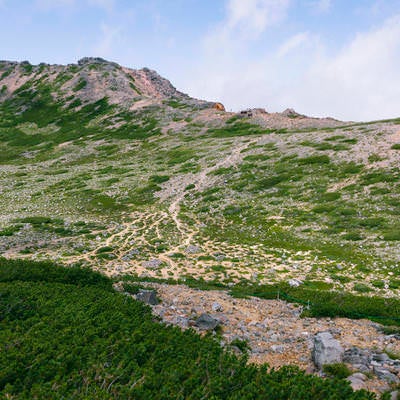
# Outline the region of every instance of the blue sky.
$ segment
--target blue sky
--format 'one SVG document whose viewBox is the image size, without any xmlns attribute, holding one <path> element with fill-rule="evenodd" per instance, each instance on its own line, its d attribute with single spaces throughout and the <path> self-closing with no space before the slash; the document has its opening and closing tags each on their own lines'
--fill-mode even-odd
<svg viewBox="0 0 400 400">
<path fill-rule="evenodd" d="M 179 89 L 195 97 L 223 102 L 228 110 L 236 110 L 252 107 L 262 107 L 269 111 L 282 111 L 287 106 L 312 116 L 330 116 L 350 120 L 368 120 L 400 116 L 400 0 L 143 0 L 0 0 L 0 59 L 55 63 L 72 63 L 85 56 L 100 56 L 133 68 L 148 67 L 156 70 L 171 81 Z"/>
</svg>

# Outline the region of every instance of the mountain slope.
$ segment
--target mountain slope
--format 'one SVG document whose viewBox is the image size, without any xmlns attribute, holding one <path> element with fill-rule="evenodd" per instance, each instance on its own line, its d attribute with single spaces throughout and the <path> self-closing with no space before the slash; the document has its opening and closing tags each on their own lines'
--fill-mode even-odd
<svg viewBox="0 0 400 400">
<path fill-rule="evenodd" d="M 366 123 L 345 123 L 329 119 L 308 118 L 289 110 L 281 114 L 271 114 L 261 110 L 248 110 L 242 113 L 227 113 L 213 103 L 193 99 L 179 92 L 167 81 L 148 69 L 131 70 L 101 59 L 87 58 L 67 66 L 31 65 L 27 63 L 0 62 L 0 174 L 2 185 L 0 192 L 0 250 L 4 256 L 55 260 L 70 264 L 89 265 L 108 274 L 133 274 L 163 278 L 199 278 L 230 284 L 240 282 L 273 283 L 297 279 L 296 283 L 324 290 L 336 289 L 398 296 L 400 288 L 398 261 L 400 253 L 399 216 L 400 120 Z"/>
</svg>

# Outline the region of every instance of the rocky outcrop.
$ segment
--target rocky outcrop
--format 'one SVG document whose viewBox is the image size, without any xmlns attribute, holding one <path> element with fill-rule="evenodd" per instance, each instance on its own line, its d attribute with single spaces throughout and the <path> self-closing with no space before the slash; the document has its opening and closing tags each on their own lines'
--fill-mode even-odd
<svg viewBox="0 0 400 400">
<path fill-rule="evenodd" d="M 149 305 L 155 305 L 159 304 L 159 300 L 158 300 L 156 292 L 153 290 L 148 290 L 140 289 L 138 293 L 136 294 L 136 298 L 137 300 Z"/>
<path fill-rule="evenodd" d="M 11 98 L 21 89 L 40 93 L 41 90 L 47 90 L 52 87 L 52 96 L 59 101 L 64 98 L 67 106 L 75 104 L 78 99 L 83 103 L 92 103 L 107 97 L 109 104 L 116 104 L 128 108 L 137 103 L 144 100 L 151 100 L 144 103 L 147 107 L 151 105 L 158 105 L 170 100 L 181 102 L 196 109 L 213 108 L 215 103 L 195 99 L 179 91 L 166 79 L 161 76 L 155 71 L 148 68 L 136 69 L 125 68 L 114 62 L 109 61 L 99 57 L 83 57 L 76 64 L 60 65 L 51 65 L 43 63 L 36 65 L 31 65 L 28 61 L 18 62 L 0 61 L 0 88 L 6 87 L 0 95 L 0 100 Z"/>
</svg>

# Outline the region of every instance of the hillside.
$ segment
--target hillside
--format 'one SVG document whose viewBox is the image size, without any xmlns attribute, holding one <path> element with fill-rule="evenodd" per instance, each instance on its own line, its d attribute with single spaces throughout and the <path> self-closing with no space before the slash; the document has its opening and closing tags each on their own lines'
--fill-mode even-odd
<svg viewBox="0 0 400 400">
<path fill-rule="evenodd" d="M 400 120 L 371 123 L 343 123 L 330 119 L 307 118 L 290 111 L 282 114 L 269 114 L 261 110 L 239 114 L 216 110 L 213 103 L 195 100 L 175 90 L 171 84 L 150 70 L 130 70 L 100 59 L 83 59 L 77 65 L 59 66 L 4 62 L 0 64 L 0 85 L 1 173 L 2 187 L 0 192 L 1 220 L 0 251 L 7 257 L 24 257 L 90 265 L 109 274 L 133 273 L 143 276 L 182 278 L 186 275 L 230 283 L 245 279 L 266 284 L 293 278 L 315 285 L 386 294 L 399 294 L 400 282 L 398 264 L 400 238 L 398 229 L 399 199 Z"/>
<path fill-rule="evenodd" d="M 85 58 L 68 66 L 0 61 L 0 255 L 7 259 L 48 260 L 64 265 L 89 267 L 106 275 L 121 289 L 127 281 L 149 285 L 159 291 L 164 305 L 152 309 L 164 321 L 186 328 L 192 312 L 212 312 L 203 299 L 209 296 L 232 307 L 232 318 L 227 316 L 223 340 L 243 339 L 250 344 L 251 361 L 266 361 L 275 366 L 284 365 L 287 360 L 304 368 L 312 366 L 309 345 L 318 329 L 331 330 L 350 349 L 361 344 L 364 334 L 374 339 L 364 345 L 370 352 L 390 350 L 396 355 L 400 345 L 396 327 L 391 335 L 382 333 L 376 321 L 389 325 L 399 325 L 398 313 L 400 289 L 400 232 L 399 227 L 400 199 L 400 119 L 370 122 L 344 122 L 329 118 L 310 118 L 289 109 L 281 113 L 270 113 L 262 109 L 227 112 L 220 103 L 194 99 L 176 89 L 169 81 L 147 68 L 135 70 L 98 58 Z M 368 364 L 371 376 L 386 382 L 384 389 L 371 385 L 375 391 L 388 390 L 395 383 L 377 374 L 374 365 Z M 228 292 L 237 297 L 258 296 L 266 303 L 244 303 L 224 296 Z M 369 318 L 376 322 L 337 321 L 336 329 L 329 318 L 336 317 Z M 195 293 L 188 288 L 226 290 L 220 294 Z M 287 307 L 276 302 L 283 299 L 300 305 Z M 270 310 L 269 325 L 262 312 L 256 307 Z M 237 327 L 231 321 L 240 317 L 245 323 Z M 399 376 L 400 361 L 392 370 Z M 308 316 L 310 320 L 300 322 L 300 316 Z M 321 322 L 314 317 L 328 317 Z M 289 332 L 284 332 L 285 318 Z M 167 286 L 179 283 L 187 286 Z"/>
</svg>

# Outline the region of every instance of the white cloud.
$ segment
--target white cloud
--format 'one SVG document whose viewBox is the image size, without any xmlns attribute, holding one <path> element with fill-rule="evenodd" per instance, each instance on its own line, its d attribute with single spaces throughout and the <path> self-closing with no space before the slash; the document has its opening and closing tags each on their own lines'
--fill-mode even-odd
<svg viewBox="0 0 400 400">
<path fill-rule="evenodd" d="M 326 13 L 331 9 L 332 5 L 332 0 L 315 0 L 310 3 L 310 8 L 311 6 L 313 10 L 318 13 Z"/>
<path fill-rule="evenodd" d="M 109 57 L 111 54 L 117 43 L 121 42 L 121 28 L 117 26 L 118 27 L 113 27 L 106 24 L 102 24 L 100 28 L 101 30 L 101 37 L 98 43 L 95 45 L 93 50 L 96 55 L 104 57 Z"/>
<path fill-rule="evenodd" d="M 35 5 L 40 9 L 48 10 L 52 9 L 70 7 L 75 5 L 76 4 L 76 0 L 35 0 Z"/>
<path fill-rule="evenodd" d="M 282 20 L 285 16 L 289 5 L 289 0 L 249 0 L 245 1 L 241 0 L 229 0 L 227 6 L 226 28 L 229 30 L 239 29 L 245 35 L 258 35 L 265 31 L 266 28 L 275 24 Z"/>
<path fill-rule="evenodd" d="M 115 0 L 88 0 L 88 4 L 91 6 L 95 6 L 101 8 L 102 8 L 108 12 L 110 12 L 114 10 L 115 4 Z"/>
<path fill-rule="evenodd" d="M 287 10 L 289 6 L 290 0 L 227 0 L 225 17 L 223 21 L 211 31 L 207 35 L 204 41 L 206 49 L 212 52 L 216 51 L 218 54 L 222 48 L 225 53 L 239 47 L 246 41 L 257 39 L 267 28 L 277 24 L 285 18 Z"/>
<path fill-rule="evenodd" d="M 340 117 L 350 119 L 390 118 L 400 115 L 400 97 L 397 92 L 400 85 L 400 15 L 388 20 L 380 27 L 364 33 L 360 33 L 337 54 L 316 62 L 309 70 L 307 78 L 308 88 L 299 86 L 297 98 L 303 97 L 305 103 L 322 113 L 328 114 L 330 109 Z M 316 96 L 320 101 L 315 101 Z"/>
<path fill-rule="evenodd" d="M 111 13 L 115 5 L 115 0 L 86 0 L 85 2 L 81 2 L 77 0 L 35 0 L 35 4 L 38 8 L 43 10 L 62 9 L 71 9 L 76 6 L 84 4 L 95 7 L 101 8 Z"/>
<path fill-rule="evenodd" d="M 293 50 L 299 47 L 310 39 L 310 36 L 308 32 L 301 32 L 291 37 L 279 47 L 278 53 L 278 57 L 283 57 L 285 56 Z"/>
<path fill-rule="evenodd" d="M 197 70 L 190 70 L 183 86 L 187 92 L 201 98 L 222 101 L 228 109 L 238 110 L 250 107 L 264 107 L 269 111 L 280 111 L 290 106 L 305 114 L 316 116 L 330 116 L 345 120 L 367 120 L 396 117 L 400 116 L 400 14 L 385 21 L 379 26 L 357 34 L 344 43 L 339 51 L 333 52 L 320 36 L 311 32 L 300 32 L 272 47 L 268 39 L 268 30 L 257 43 L 257 50 L 249 50 L 247 40 L 238 41 L 225 39 L 224 46 L 219 42 L 212 47 L 211 39 L 220 39 L 216 35 L 208 37 L 203 55 L 203 64 L 197 66 Z M 246 12 L 236 12 L 233 21 L 242 21 Z"/>
</svg>

